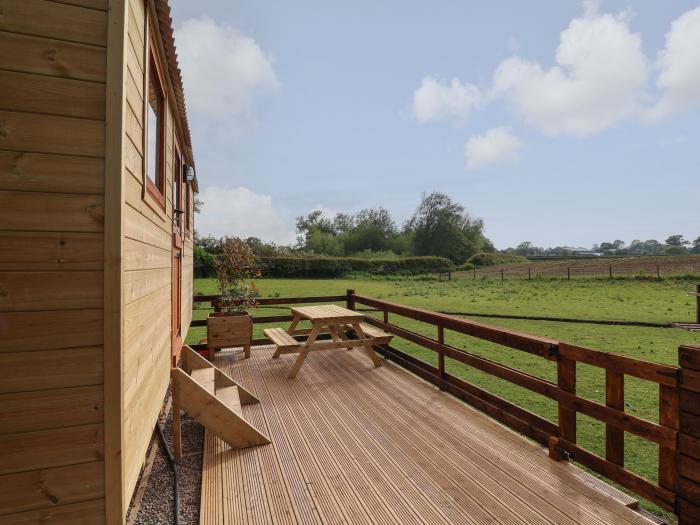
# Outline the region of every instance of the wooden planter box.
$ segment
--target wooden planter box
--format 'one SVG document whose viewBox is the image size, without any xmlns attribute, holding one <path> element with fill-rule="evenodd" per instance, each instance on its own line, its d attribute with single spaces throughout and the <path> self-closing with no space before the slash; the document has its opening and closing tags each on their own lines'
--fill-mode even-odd
<svg viewBox="0 0 700 525">
<path fill-rule="evenodd" d="M 252 342 L 253 324 L 251 315 L 244 313 L 213 312 L 209 314 L 207 321 L 207 345 L 211 356 L 213 352 L 225 348 L 241 346 L 244 348 L 245 357 L 250 358 L 250 349 Z"/>
</svg>

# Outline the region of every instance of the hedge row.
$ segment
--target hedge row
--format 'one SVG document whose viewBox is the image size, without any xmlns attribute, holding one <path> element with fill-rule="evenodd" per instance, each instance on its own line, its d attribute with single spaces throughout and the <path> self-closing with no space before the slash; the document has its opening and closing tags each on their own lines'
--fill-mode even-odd
<svg viewBox="0 0 700 525">
<path fill-rule="evenodd" d="M 406 275 L 443 272 L 454 270 L 453 264 L 448 259 L 437 257 L 412 257 L 392 259 L 375 259 L 332 257 L 267 257 L 259 259 L 260 267 L 264 277 L 296 278 L 317 277 L 340 277 L 349 273 L 359 272 L 378 275 L 401 274 Z M 195 277 L 215 277 L 216 260 L 214 256 L 198 248 L 195 252 Z"/>
<path fill-rule="evenodd" d="M 199 247 L 194 247 L 194 276 L 199 278 L 204 277 L 216 277 L 216 256 Z"/>
<path fill-rule="evenodd" d="M 477 267 L 490 266 L 504 264 L 523 262 L 528 262 L 525 257 L 513 254 L 506 254 L 498 252 L 488 252 L 490 253 L 481 252 L 474 255 L 467 260 L 467 263 Z"/>
<path fill-rule="evenodd" d="M 447 271 L 454 269 L 452 263 L 447 259 L 436 257 L 414 257 L 391 259 L 375 259 L 332 257 L 270 257 L 261 259 L 263 274 L 270 277 L 338 277 L 349 273 L 358 272 L 381 275 L 396 274 L 417 274 Z"/>
</svg>

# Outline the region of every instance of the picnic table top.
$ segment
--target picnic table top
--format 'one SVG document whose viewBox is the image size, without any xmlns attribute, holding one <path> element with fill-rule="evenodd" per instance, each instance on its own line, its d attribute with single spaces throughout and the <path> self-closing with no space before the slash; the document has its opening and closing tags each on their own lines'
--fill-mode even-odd
<svg viewBox="0 0 700 525">
<path fill-rule="evenodd" d="M 331 305 L 322 305 L 298 307 L 291 307 L 291 313 L 312 321 L 322 321 L 334 323 L 342 323 L 346 322 L 355 323 L 360 321 L 364 318 L 364 314 L 340 306 L 329 304 Z"/>
</svg>

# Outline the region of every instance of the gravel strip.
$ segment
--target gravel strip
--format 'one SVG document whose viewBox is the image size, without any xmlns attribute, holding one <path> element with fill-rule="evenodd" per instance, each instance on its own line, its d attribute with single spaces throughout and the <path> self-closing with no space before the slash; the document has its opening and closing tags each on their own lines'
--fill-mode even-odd
<svg viewBox="0 0 700 525">
<path fill-rule="evenodd" d="M 163 449 L 158 432 L 154 429 L 150 445 L 157 444 L 157 451 L 149 477 L 144 480 L 144 467 L 142 469 L 137 488 L 144 482 L 146 487 L 139 509 L 135 507 L 135 496 L 132 500 L 127 520 L 127 524 L 144 525 L 168 525 L 174 523 L 173 504 L 173 474 L 166 454 Z M 201 488 L 201 475 L 204 439 L 204 427 L 183 413 L 182 422 L 182 437 L 183 457 L 179 464 L 180 490 L 180 517 L 182 525 L 198 525 L 199 519 Z M 161 416 L 161 422 L 166 440 L 172 452 L 172 409 L 165 417 Z"/>
</svg>

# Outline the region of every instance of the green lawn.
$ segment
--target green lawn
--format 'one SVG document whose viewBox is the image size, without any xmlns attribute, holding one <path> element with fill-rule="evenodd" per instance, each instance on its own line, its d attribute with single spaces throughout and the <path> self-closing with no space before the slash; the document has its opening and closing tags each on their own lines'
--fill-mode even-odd
<svg viewBox="0 0 700 525">
<path fill-rule="evenodd" d="M 655 322 L 684 321 L 694 320 L 696 299 L 685 294 L 694 288 L 694 282 L 679 280 L 647 281 L 625 280 L 535 280 L 531 281 L 463 280 L 448 282 L 409 278 L 405 279 L 311 280 L 264 279 L 257 281 L 263 297 L 282 297 L 344 294 L 349 287 L 360 294 L 435 310 L 462 312 L 526 315 Z M 677 347 L 685 343 L 700 344 L 700 335 L 676 329 L 479 318 L 489 323 L 598 349 L 665 364 L 677 364 Z M 557 423 L 556 402 L 447 358 L 446 367 L 449 372 Z M 556 380 L 555 364 L 526 353 L 447 331 L 446 343 L 549 380 Z M 626 412 L 658 422 L 658 386 L 626 376 L 625 381 Z M 628 434 L 626 438 L 626 468 L 652 480 L 656 480 L 658 451 L 655 445 Z M 580 363 L 577 368 L 577 394 L 604 403 L 605 390 L 604 371 Z M 578 415 L 578 442 L 595 453 L 604 455 L 604 426 L 586 416 Z M 438 356 L 433 352 L 396 337 L 392 345 L 436 366 Z M 437 336 L 434 326 L 392 315 L 391 322 L 433 338 Z M 212 279 L 196 279 L 195 294 L 216 294 L 216 282 Z M 253 315 L 283 315 L 289 312 L 286 307 L 253 309 Z M 188 343 L 205 337 L 205 328 L 193 328 L 188 335 Z M 208 311 L 195 309 L 194 319 L 205 319 Z M 255 337 L 262 337 L 262 325 L 255 325 Z"/>
</svg>

